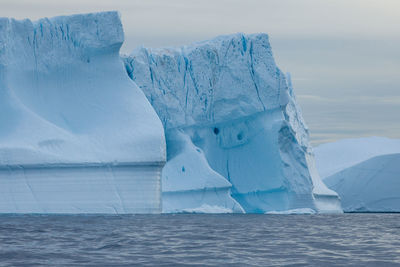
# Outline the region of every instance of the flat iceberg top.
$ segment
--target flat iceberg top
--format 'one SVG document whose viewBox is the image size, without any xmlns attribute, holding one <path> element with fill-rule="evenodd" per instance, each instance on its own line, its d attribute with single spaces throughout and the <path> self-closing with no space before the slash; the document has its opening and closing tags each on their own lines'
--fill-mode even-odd
<svg viewBox="0 0 400 267">
<path fill-rule="evenodd" d="M 209 41 L 200 42 L 178 48 L 169 48 L 153 49 L 141 48 L 137 49 L 125 59 L 126 68 L 131 78 L 142 88 L 157 111 L 166 128 L 173 128 L 183 126 L 212 124 L 235 119 L 261 112 L 278 108 L 288 102 L 287 93 L 288 89 L 284 74 L 277 67 L 273 58 L 267 34 L 256 34 L 248 35 L 240 34 L 221 36 Z"/>
<path fill-rule="evenodd" d="M 112 163 L 165 162 L 165 142 L 162 124 L 141 90 L 129 79 L 119 56 L 119 50 L 124 38 L 121 22 L 117 11 L 100 13 L 59 17 L 32 22 L 27 20 L 0 19 L 0 165 L 11 165 L 62 163 Z"/>
</svg>

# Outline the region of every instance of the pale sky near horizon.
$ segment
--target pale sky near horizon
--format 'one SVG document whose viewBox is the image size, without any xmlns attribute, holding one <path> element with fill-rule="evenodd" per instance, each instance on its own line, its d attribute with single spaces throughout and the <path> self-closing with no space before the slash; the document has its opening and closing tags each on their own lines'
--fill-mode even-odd
<svg viewBox="0 0 400 267">
<path fill-rule="evenodd" d="M 121 14 L 126 40 L 121 52 L 127 53 L 140 45 L 151 47 L 174 46 L 212 38 L 220 34 L 265 32 L 269 34 L 276 62 L 283 71 L 291 73 L 296 94 L 302 108 L 304 117 L 310 129 L 312 144 L 328 142 L 343 138 L 353 138 L 373 135 L 400 138 L 400 0 L 288 0 L 274 1 L 248 0 L 244 1 L 232 0 L 146 0 L 141 1 L 133 0 L 71 0 L 67 1 L 43 0 L 0 0 L 0 17 L 29 18 L 34 20 L 43 17 L 110 10 L 118 10 Z"/>
</svg>

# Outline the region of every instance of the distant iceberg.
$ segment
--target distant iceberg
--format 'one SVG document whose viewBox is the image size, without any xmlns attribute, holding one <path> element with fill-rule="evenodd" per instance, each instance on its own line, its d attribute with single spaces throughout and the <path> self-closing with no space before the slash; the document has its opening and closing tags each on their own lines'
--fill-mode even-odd
<svg viewBox="0 0 400 267">
<path fill-rule="evenodd" d="M 166 156 L 165 140 L 162 124 L 143 93 L 127 76 L 118 52 L 124 39 L 120 16 L 115 12 L 58 17 L 32 22 L 28 20 L 0 19 L 0 212 L 15 213 L 157 213 L 161 211 L 160 175 Z"/>
<path fill-rule="evenodd" d="M 324 180 L 329 187 L 337 191 L 341 198 L 343 209 L 348 212 L 400 212 L 400 154 L 390 154 L 386 155 L 377 156 L 345 169 L 333 175 L 328 177 Z"/>
<path fill-rule="evenodd" d="M 314 148 L 317 169 L 323 179 L 347 168 L 355 165 L 376 156 L 389 154 L 400 153 L 400 139 L 393 139 L 382 137 L 367 137 L 361 138 L 344 139 L 330 143 L 322 144 Z"/>
<path fill-rule="evenodd" d="M 159 116 L 165 128 L 167 144 L 167 162 L 162 174 L 163 198 L 163 211 L 195 210 L 206 205 L 226 208 L 236 212 L 242 211 L 260 213 L 304 209 L 310 209 L 320 212 L 341 212 L 340 202 L 336 193 L 326 187 L 319 177 L 315 167 L 313 155 L 308 139 L 308 133 L 294 95 L 289 76 L 285 76 L 276 66 L 267 35 L 263 34 L 246 35 L 242 34 L 234 34 L 177 48 L 148 49 L 143 47 L 135 50 L 131 55 L 124 57 L 126 69 L 130 77 L 143 91 Z"/>
<path fill-rule="evenodd" d="M 344 211 L 351 212 L 400 212 L 400 140 L 381 137 L 366 137 L 368 138 L 345 139 L 330 143 L 319 145 L 315 150 L 317 166 L 319 171 L 324 176 L 324 181 L 329 187 L 337 192 L 341 198 Z"/>
</svg>

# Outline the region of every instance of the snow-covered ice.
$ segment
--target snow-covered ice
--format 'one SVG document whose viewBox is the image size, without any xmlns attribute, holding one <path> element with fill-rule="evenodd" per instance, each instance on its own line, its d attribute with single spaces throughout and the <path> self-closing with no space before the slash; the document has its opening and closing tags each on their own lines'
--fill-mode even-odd
<svg viewBox="0 0 400 267">
<path fill-rule="evenodd" d="M 235 199 L 246 212 L 256 212 L 281 211 L 308 208 L 321 212 L 341 212 L 340 203 L 336 193 L 326 187 L 320 179 L 315 167 L 312 151 L 308 141 L 308 133 L 294 95 L 289 76 L 285 76 L 275 64 L 267 34 L 234 34 L 178 48 L 147 49 L 143 47 L 135 50 L 131 55 L 124 58 L 128 74 L 144 92 L 158 114 L 165 127 L 168 155 L 168 160 L 162 175 L 164 210 L 177 210 L 194 209 L 205 205 L 222 207 L 234 210 L 238 206 Z"/>
<path fill-rule="evenodd" d="M 114 213 L 161 212 L 160 172 L 166 158 L 164 133 L 162 124 L 143 93 L 127 76 L 118 53 L 124 38 L 120 17 L 116 12 L 99 13 L 58 17 L 36 21 L 0 18 L 0 208 L 0 212 Z"/>
<path fill-rule="evenodd" d="M 345 211 L 354 212 L 400 212 L 400 154 L 394 154 L 382 155 L 374 157 L 338 172 L 328 177 L 324 180 L 328 186 L 337 192 L 341 198 L 342 202 L 342 206 Z"/>
</svg>

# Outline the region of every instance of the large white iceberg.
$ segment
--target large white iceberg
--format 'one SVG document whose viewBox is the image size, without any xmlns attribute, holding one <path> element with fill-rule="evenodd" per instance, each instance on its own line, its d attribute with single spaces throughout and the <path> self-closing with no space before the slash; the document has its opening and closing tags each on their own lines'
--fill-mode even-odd
<svg viewBox="0 0 400 267">
<path fill-rule="evenodd" d="M 377 156 L 345 169 L 333 175 L 328 177 L 324 180 L 329 187 L 337 191 L 342 201 L 342 206 L 345 211 L 352 212 L 400 212 L 400 154 L 391 154 L 385 155 Z"/>
<path fill-rule="evenodd" d="M 165 161 L 165 141 L 162 124 L 143 93 L 127 76 L 118 53 L 124 38 L 120 17 L 116 12 L 101 13 L 41 19 L 37 22 L 0 18 L 0 212 L 77 213 L 152 213 L 161 211 L 160 173 Z"/>
<path fill-rule="evenodd" d="M 230 198 L 229 193 L 246 212 L 256 212 L 281 211 L 308 208 L 321 212 L 341 212 L 340 203 L 336 193 L 326 187 L 320 179 L 314 165 L 313 155 L 308 140 L 308 130 L 304 123 L 290 83 L 290 77 L 286 77 L 277 67 L 273 58 L 267 34 L 256 34 L 252 35 L 234 34 L 179 48 L 145 49 L 141 47 L 125 58 L 125 63 L 128 74 L 144 92 L 158 114 L 165 127 L 167 143 L 168 159 L 162 175 L 164 210 L 192 210 L 205 205 L 214 206 L 240 211 L 235 201 Z"/>
</svg>

